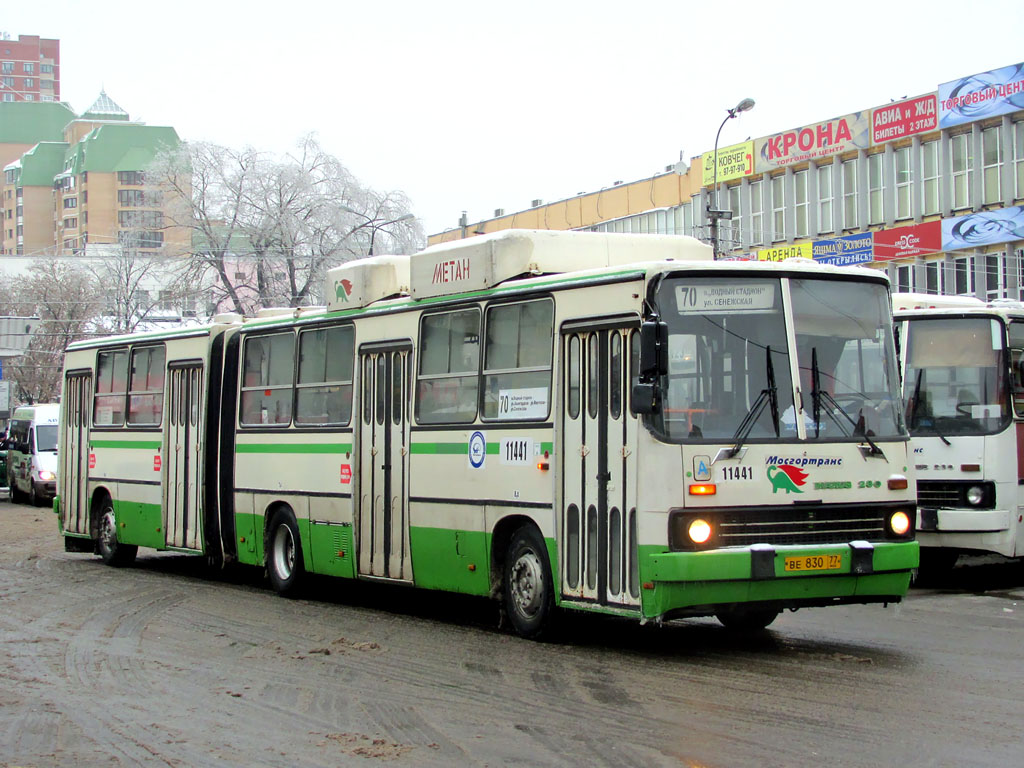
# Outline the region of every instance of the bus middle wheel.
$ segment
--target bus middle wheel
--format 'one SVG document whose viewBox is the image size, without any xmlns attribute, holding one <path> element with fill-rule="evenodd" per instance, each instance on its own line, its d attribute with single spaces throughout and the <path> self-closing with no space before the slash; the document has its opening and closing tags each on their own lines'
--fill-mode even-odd
<svg viewBox="0 0 1024 768">
<path fill-rule="evenodd" d="M 539 532 L 533 526 L 523 526 L 513 535 L 506 553 L 503 580 L 505 611 L 515 631 L 524 638 L 538 639 L 545 635 L 550 625 L 553 608 L 553 588 L 547 549 Z"/>
<path fill-rule="evenodd" d="M 267 560 L 268 572 L 272 587 L 281 596 L 294 596 L 297 592 L 303 577 L 304 571 L 300 537 L 294 516 L 288 510 L 280 510 L 272 517 Z"/>
</svg>

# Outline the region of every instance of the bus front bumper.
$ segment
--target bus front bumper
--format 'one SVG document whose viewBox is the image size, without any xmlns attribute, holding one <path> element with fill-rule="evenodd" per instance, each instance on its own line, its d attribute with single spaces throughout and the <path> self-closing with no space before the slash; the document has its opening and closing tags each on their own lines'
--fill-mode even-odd
<svg viewBox="0 0 1024 768">
<path fill-rule="evenodd" d="M 646 618 L 710 615 L 730 605 L 753 602 L 772 605 L 782 609 L 849 603 L 899 602 L 908 590 L 912 570 L 919 565 L 919 546 L 916 541 L 874 543 L 862 542 L 815 546 L 777 546 L 763 545 L 698 552 L 651 552 L 642 564 L 642 611 Z"/>
<path fill-rule="evenodd" d="M 919 507 L 917 537 L 922 547 L 941 547 L 997 553 L 1009 557 L 1018 554 L 1015 536 L 1019 521 L 1006 509 L 979 510 L 975 509 L 940 509 Z"/>
</svg>

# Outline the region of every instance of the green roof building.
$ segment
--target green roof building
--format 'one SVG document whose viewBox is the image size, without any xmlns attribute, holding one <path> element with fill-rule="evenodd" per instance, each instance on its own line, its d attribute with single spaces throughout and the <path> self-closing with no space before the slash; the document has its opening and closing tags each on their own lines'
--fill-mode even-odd
<svg viewBox="0 0 1024 768">
<path fill-rule="evenodd" d="M 13 101 L 15 102 L 0 102 L 0 168 L 3 168 L 37 143 L 43 141 L 64 141 L 64 129 L 77 117 L 68 104 L 57 102 Z"/>
<path fill-rule="evenodd" d="M 53 252 L 81 253 L 126 245 L 136 250 L 158 251 L 170 242 L 177 244 L 187 242 L 188 232 L 164 225 L 164 200 L 158 191 L 146 186 L 145 170 L 161 151 L 176 149 L 181 142 L 174 128 L 132 122 L 127 113 L 104 92 L 80 118 L 63 103 L 0 103 L 0 149 L 17 152 L 3 164 L 0 191 L 0 255 L 20 255 Z"/>
</svg>

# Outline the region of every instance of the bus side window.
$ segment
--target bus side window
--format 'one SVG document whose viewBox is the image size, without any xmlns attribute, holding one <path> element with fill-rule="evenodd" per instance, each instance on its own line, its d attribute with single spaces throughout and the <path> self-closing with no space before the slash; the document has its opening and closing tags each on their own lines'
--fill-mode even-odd
<svg viewBox="0 0 1024 768">
<path fill-rule="evenodd" d="M 245 425 L 286 425 L 291 422 L 295 335 L 290 332 L 245 338 L 243 357 L 243 377 L 241 399 L 241 422 Z"/>
<path fill-rule="evenodd" d="M 124 425 L 128 380 L 128 353 L 126 349 L 99 352 L 97 359 L 97 380 L 94 401 L 94 413 L 93 420 L 95 426 L 120 426 Z"/>
<path fill-rule="evenodd" d="M 522 303 L 496 305 L 488 308 L 486 319 L 486 347 L 484 355 L 484 418 L 543 420 L 547 417 L 549 411 L 553 326 L 553 303 L 550 298 Z"/>
<path fill-rule="evenodd" d="M 419 423 L 468 423 L 476 419 L 479 378 L 480 334 L 480 310 L 473 308 L 427 315 L 421 320 L 419 367 L 417 381 L 416 418 Z"/>
<path fill-rule="evenodd" d="M 342 326 L 301 332 L 299 338 L 299 365 L 296 404 L 296 425 L 326 424 L 337 425 L 347 424 L 351 418 L 354 354 L 354 330 L 352 326 Z"/>
<path fill-rule="evenodd" d="M 132 350 L 128 418 L 129 425 L 160 425 L 162 416 L 163 394 L 165 363 L 164 346 L 136 348 Z"/>
</svg>

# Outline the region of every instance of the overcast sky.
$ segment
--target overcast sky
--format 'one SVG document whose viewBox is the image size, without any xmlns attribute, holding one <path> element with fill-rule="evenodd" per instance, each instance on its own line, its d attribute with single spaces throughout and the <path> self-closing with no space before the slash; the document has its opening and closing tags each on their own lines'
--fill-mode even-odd
<svg viewBox="0 0 1024 768">
<path fill-rule="evenodd" d="M 284 153 L 311 132 L 365 184 L 381 191 L 404 190 L 428 234 L 455 227 L 464 209 L 472 221 L 529 207 L 532 199 L 552 201 L 662 172 L 667 165 L 711 149 L 725 110 L 747 96 L 758 104 L 722 130 L 722 146 L 932 91 L 942 82 L 1024 60 L 1024 13 L 1020 0 L 913 3 L 746 2 L 696 4 L 687 0 L 524 0 L 504 4 L 485 0 L 268 1 L 175 0 L 161 5 L 131 0 L 55 0 L 4 4 L 0 32 L 61 39 L 61 96 L 80 114 L 103 89 L 136 120 L 174 127 L 182 138 Z"/>
</svg>

